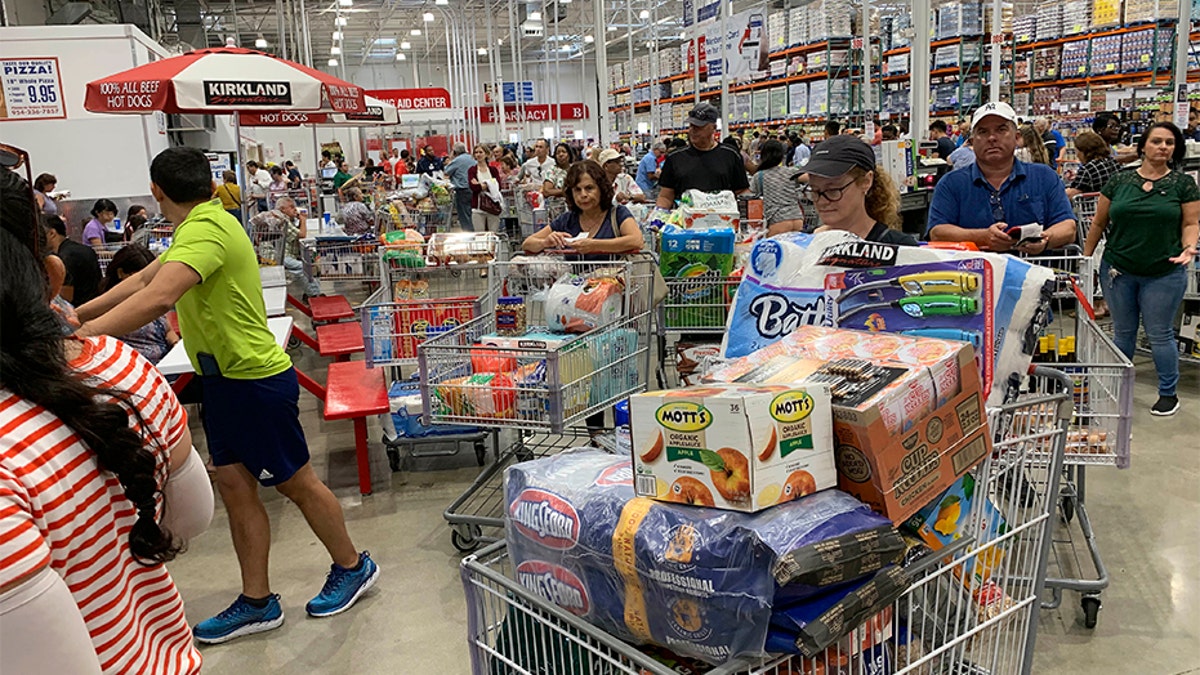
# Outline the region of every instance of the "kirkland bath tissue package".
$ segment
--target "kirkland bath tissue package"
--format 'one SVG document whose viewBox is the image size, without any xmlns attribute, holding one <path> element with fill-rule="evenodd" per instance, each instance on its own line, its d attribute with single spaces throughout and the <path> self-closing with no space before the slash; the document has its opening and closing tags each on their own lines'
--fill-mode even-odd
<svg viewBox="0 0 1200 675">
<path fill-rule="evenodd" d="M 852 497 L 838 490 L 828 490 L 755 514 L 662 503 L 634 496 L 634 475 L 629 458 L 586 448 L 510 466 L 505 473 L 506 537 L 517 581 L 540 597 L 622 639 L 640 644 L 655 643 L 683 655 L 719 665 L 737 656 L 762 654 L 776 598 L 777 581 L 832 584 L 873 571 L 896 556 L 876 554 L 878 565 L 864 567 L 854 555 L 812 555 L 812 551 L 844 551 L 842 547 L 879 531 L 894 532 L 889 522 Z M 793 560 L 805 560 L 805 575 L 794 576 Z"/>
<path fill-rule="evenodd" d="M 991 407 L 1003 403 L 1013 381 L 1026 374 L 1037 336 L 1048 320 L 1049 295 L 1053 288 L 1054 272 L 1048 268 L 1034 265 L 1014 256 L 977 252 L 901 246 L 865 241 L 845 232 L 829 231 L 814 234 L 790 233 L 758 241 L 752 250 L 727 323 L 722 352 L 724 358 L 739 358 L 773 343 L 804 325 L 829 325 L 834 315 L 827 307 L 827 276 L 850 270 L 937 263 L 974 269 L 983 258 L 991 272 L 990 290 L 977 299 L 990 311 L 992 319 L 992 385 L 987 403 Z"/>
</svg>

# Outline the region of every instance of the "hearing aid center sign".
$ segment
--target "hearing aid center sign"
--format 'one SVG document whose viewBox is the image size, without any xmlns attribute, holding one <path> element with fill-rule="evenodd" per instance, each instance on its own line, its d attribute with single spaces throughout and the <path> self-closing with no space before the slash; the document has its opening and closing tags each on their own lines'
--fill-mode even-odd
<svg viewBox="0 0 1200 675">
<path fill-rule="evenodd" d="M 66 119 L 65 106 L 62 95 L 62 86 L 57 57 L 42 58 L 22 58 L 0 59 L 0 86 L 2 93 L 0 100 L 0 121 L 42 119 Z"/>
</svg>

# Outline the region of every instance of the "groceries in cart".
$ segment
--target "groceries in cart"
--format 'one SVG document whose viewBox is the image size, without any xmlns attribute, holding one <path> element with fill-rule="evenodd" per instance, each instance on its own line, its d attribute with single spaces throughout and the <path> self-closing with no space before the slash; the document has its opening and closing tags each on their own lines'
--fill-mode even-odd
<svg viewBox="0 0 1200 675">
<path fill-rule="evenodd" d="M 680 200 L 679 210 L 684 226 L 688 229 L 729 229 L 738 231 L 740 223 L 740 211 L 734 193 L 728 190 L 710 193 L 692 189 L 684 192 Z"/>
<path fill-rule="evenodd" d="M 541 598 L 627 641 L 661 645 L 680 655 L 718 665 L 739 656 L 763 654 L 772 622 L 814 608 L 801 626 L 796 620 L 777 631 L 793 639 L 789 651 L 816 656 L 858 625 L 837 620 L 838 613 L 856 609 L 866 618 L 882 611 L 907 584 L 907 578 L 894 567 L 904 556 L 905 545 L 889 521 L 843 492 L 829 489 L 754 515 L 652 501 L 634 496 L 632 470 L 627 459 L 584 449 L 510 466 L 505 476 L 507 515 L 506 534 L 518 582 Z M 871 583 L 882 569 L 893 584 L 873 599 L 861 594 L 853 608 L 847 600 L 847 584 Z"/>
<path fill-rule="evenodd" d="M 732 298 L 729 292 L 731 285 L 724 282 L 733 271 L 735 236 L 734 229 L 685 230 L 670 224 L 661 231 L 660 268 L 667 285 L 667 296 L 664 300 L 666 325 L 671 327 L 684 326 L 691 328 L 718 328 L 724 326 L 727 308 Z"/>
<path fill-rule="evenodd" d="M 419 381 L 393 381 L 388 391 L 390 413 L 380 417 L 387 440 L 403 438 L 413 439 L 467 434 L 479 432 L 480 428 L 473 426 L 448 424 L 428 425 L 423 423 L 424 408 L 421 397 Z"/>
<path fill-rule="evenodd" d="M 769 385 L 828 384 L 831 392 L 839 477 L 838 486 L 900 524 L 991 452 L 991 437 L 986 428 L 983 395 L 972 348 L 961 342 L 804 325 L 776 344 L 716 368 L 705 381 Z"/>
<path fill-rule="evenodd" d="M 447 331 L 470 321 L 478 315 L 477 297 L 451 297 L 447 298 L 402 301 L 363 306 L 363 312 L 366 359 L 369 365 L 381 364 L 392 365 L 415 361 L 418 346 L 430 337 Z"/>
<path fill-rule="evenodd" d="M 729 313 L 722 352 L 727 359 L 745 356 L 781 340 L 801 326 L 842 324 L 877 332 L 916 331 L 914 335 L 962 338 L 971 343 L 990 347 L 990 354 L 980 356 L 989 404 L 996 406 L 1015 395 L 1014 383 L 1026 375 L 1037 337 L 1048 318 L 1054 272 L 1012 256 L 921 247 L 903 247 L 864 241 L 847 232 L 830 231 L 813 234 L 789 233 L 756 242 Z M 868 286 L 861 293 L 853 289 Z"/>
<path fill-rule="evenodd" d="M 837 485 L 829 385 L 821 383 L 810 385 L 748 385 L 712 386 L 636 394 L 630 398 L 633 455 L 637 495 L 658 500 L 749 512 L 756 512 Z"/>
<path fill-rule="evenodd" d="M 427 251 L 427 257 L 431 265 L 460 265 L 474 263 L 486 263 L 496 259 L 499 246 L 499 237 L 493 232 L 461 232 L 459 233 L 437 233 L 430 236 Z"/>
<path fill-rule="evenodd" d="M 624 282 L 618 276 L 582 275 L 568 273 L 559 278 L 550 288 L 545 299 L 545 314 L 550 331 L 561 333 L 584 333 L 611 322 L 620 317 L 624 310 Z"/>
</svg>

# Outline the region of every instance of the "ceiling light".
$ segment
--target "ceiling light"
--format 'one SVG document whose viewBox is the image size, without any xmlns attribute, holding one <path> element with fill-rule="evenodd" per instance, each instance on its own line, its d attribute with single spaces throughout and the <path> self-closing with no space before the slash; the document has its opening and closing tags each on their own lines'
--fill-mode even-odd
<svg viewBox="0 0 1200 675">
<path fill-rule="evenodd" d="M 486 56 L 488 53 L 487 49 L 483 47 L 479 47 L 477 51 L 477 54 L 481 56 Z"/>
<path fill-rule="evenodd" d="M 336 56 L 342 53 L 341 47 L 335 45 L 330 47 L 330 56 Z"/>
<path fill-rule="evenodd" d="M 435 5 L 440 5 L 444 6 L 449 4 L 448 0 L 435 0 Z"/>
<path fill-rule="evenodd" d="M 395 57 L 397 61 L 405 61 L 407 58 L 406 54 L 405 54 L 401 52 L 396 54 L 396 57 Z"/>
<path fill-rule="evenodd" d="M 542 17 L 541 13 L 538 11 L 533 11 L 528 14 L 528 20 L 532 22 L 536 22 L 541 21 Z"/>
<path fill-rule="evenodd" d="M 498 44 L 501 45 L 505 44 L 504 43 L 503 37 L 498 40 Z"/>
<path fill-rule="evenodd" d="M 353 0 L 338 0 L 338 5 L 342 7 L 353 7 Z"/>
<path fill-rule="evenodd" d="M 339 41 L 343 40 L 343 32 L 340 30 L 333 32 L 332 37 L 333 41 Z"/>
<path fill-rule="evenodd" d="M 594 38 L 593 36 L 589 34 L 590 35 L 585 35 L 583 39 L 585 43 L 590 44 L 594 42 Z"/>
<path fill-rule="evenodd" d="M 411 47 L 411 43 L 407 41 L 404 41 L 400 42 L 400 49 L 405 50 L 410 49 Z"/>
<path fill-rule="evenodd" d="M 569 45 L 564 45 L 559 48 L 559 51 L 564 52 L 569 52 L 573 50 L 573 47 Z"/>
<path fill-rule="evenodd" d="M 410 31 L 410 35 L 415 36 L 419 36 L 422 34 L 420 29 L 415 28 Z"/>
<path fill-rule="evenodd" d="M 348 21 L 346 17 L 339 16 L 335 18 L 335 26 L 343 27 L 347 25 Z"/>
<path fill-rule="evenodd" d="M 608 32 L 615 32 L 617 29 L 617 27 L 613 25 L 609 25 L 607 29 Z"/>
<path fill-rule="evenodd" d="M 335 58 L 330 58 L 327 63 L 327 65 L 331 67 L 335 67 L 338 66 L 338 60 Z"/>
<path fill-rule="evenodd" d="M 432 13 L 427 12 L 423 14 L 423 21 L 427 23 L 432 22 L 436 19 Z"/>
<path fill-rule="evenodd" d="M 650 16 L 650 12 L 647 10 L 642 10 L 639 14 L 639 18 L 645 20 L 643 19 L 648 19 Z"/>
<path fill-rule="evenodd" d="M 255 41 L 255 47 L 259 49 L 264 49 L 268 47 L 268 43 L 265 38 L 260 35 Z"/>
</svg>

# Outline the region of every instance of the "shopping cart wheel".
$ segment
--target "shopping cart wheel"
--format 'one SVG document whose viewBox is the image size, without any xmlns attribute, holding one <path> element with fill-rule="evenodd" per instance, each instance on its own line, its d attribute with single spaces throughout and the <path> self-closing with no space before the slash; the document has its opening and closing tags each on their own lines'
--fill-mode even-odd
<svg viewBox="0 0 1200 675">
<path fill-rule="evenodd" d="M 286 349 L 289 351 L 297 349 L 301 346 L 301 341 L 294 335 L 289 335 L 288 341 Z"/>
<path fill-rule="evenodd" d="M 1099 611 L 1101 607 L 1101 602 L 1099 597 L 1093 596 L 1083 596 L 1081 599 L 1081 604 L 1084 614 L 1084 624 L 1087 629 L 1094 629 L 1096 625 Z"/>
<path fill-rule="evenodd" d="M 1075 511 L 1075 501 L 1074 497 L 1065 495 L 1060 497 L 1060 503 L 1061 515 L 1064 522 L 1068 524 L 1072 521 Z"/>
<path fill-rule="evenodd" d="M 463 553 L 469 553 L 477 549 L 481 543 L 480 538 L 482 534 L 481 528 L 476 525 L 471 525 L 467 526 L 458 526 L 452 531 L 451 536 L 452 545 L 459 551 Z"/>
<path fill-rule="evenodd" d="M 486 459 L 487 449 L 485 444 L 481 441 L 476 441 L 474 447 L 478 466 L 484 466 Z"/>
<path fill-rule="evenodd" d="M 391 446 L 386 446 L 386 451 L 391 471 L 394 472 L 399 472 L 401 469 L 401 459 L 399 449 Z"/>
</svg>

